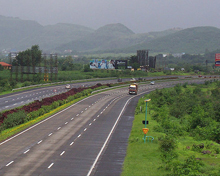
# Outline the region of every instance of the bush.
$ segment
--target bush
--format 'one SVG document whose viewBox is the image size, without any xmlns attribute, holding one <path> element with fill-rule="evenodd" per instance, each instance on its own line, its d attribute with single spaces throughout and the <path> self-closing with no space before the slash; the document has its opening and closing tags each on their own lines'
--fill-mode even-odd
<svg viewBox="0 0 220 176">
<path fill-rule="evenodd" d="M 82 93 L 81 92 L 74 95 L 75 99 L 82 97 Z"/>
<path fill-rule="evenodd" d="M 7 129 L 21 124 L 25 122 L 27 115 L 25 111 L 23 110 L 16 112 L 8 115 L 6 119 L 4 119 L 3 124 L 4 128 Z"/>
<path fill-rule="evenodd" d="M 197 176 L 202 174 L 201 171 L 201 170 L 204 165 L 201 160 L 196 159 L 195 156 L 191 156 L 189 157 L 182 163 L 178 161 L 176 161 L 171 164 L 171 168 L 172 174 L 168 174 L 171 176 L 171 175 L 174 176 L 172 175 L 179 176 L 189 176 L 187 175 L 193 176 Z"/>
<path fill-rule="evenodd" d="M 211 138 L 212 140 L 218 142 L 216 143 L 220 143 L 220 124 L 218 125 L 212 129 Z"/>
<path fill-rule="evenodd" d="M 202 93 L 202 91 L 200 87 L 196 87 L 193 91 L 193 94 L 201 95 Z"/>
<path fill-rule="evenodd" d="M 29 81 L 25 81 L 22 86 L 23 87 L 30 86 L 31 84 L 31 82 Z"/>
<path fill-rule="evenodd" d="M 53 109 L 55 109 L 59 106 L 59 102 L 58 101 L 54 101 L 51 106 L 52 106 Z"/>
<path fill-rule="evenodd" d="M 216 147 L 215 150 L 216 154 L 219 154 L 220 152 L 220 148 L 218 147 Z"/>
<path fill-rule="evenodd" d="M 2 123 L 0 126 L 0 134 L 4 129 L 5 131 L 4 125 Z"/>
<path fill-rule="evenodd" d="M 45 110 L 42 108 L 41 108 L 37 111 L 39 111 L 39 116 L 44 115 L 45 114 Z"/>
<path fill-rule="evenodd" d="M 61 106 L 65 104 L 65 101 L 61 100 L 58 100 L 59 104 L 59 106 Z"/>
<path fill-rule="evenodd" d="M 70 102 L 74 100 L 74 96 L 70 96 L 67 98 L 68 102 Z"/>
<path fill-rule="evenodd" d="M 172 161 L 173 159 L 178 157 L 177 153 L 175 151 L 176 147 L 177 149 L 177 144 L 175 139 L 174 137 L 170 135 L 166 135 L 160 142 L 160 146 L 159 148 L 162 154 L 161 153 L 161 157 L 163 162 L 168 163 Z"/>
<path fill-rule="evenodd" d="M 182 85 L 184 86 L 182 87 L 187 88 L 188 82 L 187 82 Z"/>
<path fill-rule="evenodd" d="M 82 91 L 82 95 L 85 96 L 89 95 L 92 91 L 92 89 L 87 89 Z"/>
<path fill-rule="evenodd" d="M 52 105 L 45 105 L 47 106 L 43 106 L 40 108 L 44 109 L 45 113 L 51 112 L 50 111 L 53 109 Z"/>
<path fill-rule="evenodd" d="M 180 84 L 177 84 L 174 88 L 177 94 L 180 94 L 182 92 L 182 88 Z"/>
<path fill-rule="evenodd" d="M 204 144 L 202 143 L 200 144 L 193 144 L 192 147 L 192 151 L 195 151 L 200 153 L 204 148 Z"/>
<path fill-rule="evenodd" d="M 14 80 L 10 81 L 10 84 L 11 88 L 16 88 L 17 84 L 18 83 Z"/>
<path fill-rule="evenodd" d="M 27 121 L 29 121 L 40 116 L 39 110 L 35 111 L 33 111 L 28 114 L 27 117 Z"/>
<path fill-rule="evenodd" d="M 211 93 L 213 94 L 211 94 L 214 99 L 219 99 L 220 97 L 220 89 L 218 88 L 211 90 Z"/>
</svg>

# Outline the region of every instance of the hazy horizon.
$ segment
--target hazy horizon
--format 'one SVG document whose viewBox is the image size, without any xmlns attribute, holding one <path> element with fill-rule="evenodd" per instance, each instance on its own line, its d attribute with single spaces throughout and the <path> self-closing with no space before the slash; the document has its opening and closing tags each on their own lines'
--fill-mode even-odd
<svg viewBox="0 0 220 176">
<path fill-rule="evenodd" d="M 183 28 L 183 29 L 200 26 L 211 26 L 220 28 L 219 18 L 220 16 L 220 0 L 129 0 L 131 1 L 115 0 L 108 1 L 100 0 L 95 0 L 91 1 L 87 0 L 32 0 L 0 0 L 0 15 L 8 17 L 17 17 L 23 20 L 33 20 L 42 25 L 53 25 L 59 23 L 66 23 L 82 25 L 93 29 L 97 29 L 105 25 L 115 23 L 121 23 L 136 33 L 142 33 L 154 31 L 161 31 L 173 28 Z"/>
</svg>

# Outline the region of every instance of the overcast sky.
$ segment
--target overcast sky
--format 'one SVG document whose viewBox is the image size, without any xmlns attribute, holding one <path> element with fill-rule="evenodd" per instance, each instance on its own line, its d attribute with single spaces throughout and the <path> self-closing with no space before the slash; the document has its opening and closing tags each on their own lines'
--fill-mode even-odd
<svg viewBox="0 0 220 176">
<path fill-rule="evenodd" d="M 34 20 L 43 25 L 62 23 L 66 23 L 77 24 L 96 29 L 107 24 L 120 23 L 124 25 L 136 33 L 143 33 L 153 31 L 160 31 L 176 27 L 185 28 L 200 26 L 212 26 L 220 28 L 220 0 L 0 0 L 0 15 L 11 17 L 18 17 L 23 20 Z"/>
</svg>

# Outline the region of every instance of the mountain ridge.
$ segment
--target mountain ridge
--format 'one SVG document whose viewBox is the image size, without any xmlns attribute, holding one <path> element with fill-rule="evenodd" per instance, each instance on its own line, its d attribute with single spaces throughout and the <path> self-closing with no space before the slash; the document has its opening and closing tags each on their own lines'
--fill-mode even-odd
<svg viewBox="0 0 220 176">
<path fill-rule="evenodd" d="M 97 52 L 102 53 L 109 52 L 116 53 L 120 52 L 125 53 L 133 53 L 141 49 L 149 49 L 153 52 L 161 52 L 172 53 L 183 52 L 191 54 L 192 53 L 203 53 L 205 49 L 212 50 L 219 49 L 220 43 L 220 29 L 210 26 L 195 27 L 186 29 L 174 28 L 163 31 L 152 31 L 152 32 L 136 34 L 131 30 L 121 23 L 107 24 L 95 30 L 81 25 L 65 23 L 58 23 L 54 25 L 41 26 L 38 22 L 29 20 L 22 20 L 18 18 L 0 16 L 0 51 L 7 50 L 9 51 L 13 49 L 18 51 L 25 50 L 33 45 L 38 45 L 45 52 L 50 52 L 62 53 L 66 50 L 72 51 L 72 53 L 93 53 Z"/>
</svg>

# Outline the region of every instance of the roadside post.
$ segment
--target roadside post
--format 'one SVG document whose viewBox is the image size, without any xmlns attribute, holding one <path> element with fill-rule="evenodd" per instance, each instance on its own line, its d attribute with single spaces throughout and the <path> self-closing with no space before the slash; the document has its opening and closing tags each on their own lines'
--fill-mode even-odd
<svg viewBox="0 0 220 176">
<path fill-rule="evenodd" d="M 144 133 L 144 143 L 146 143 L 146 135 L 149 130 L 150 129 L 146 128 L 148 123 L 147 118 L 147 102 L 151 101 L 151 99 L 147 99 L 145 100 L 146 104 L 146 108 L 145 117 L 145 121 L 143 121 L 145 125 L 145 128 L 142 129 Z"/>
</svg>

